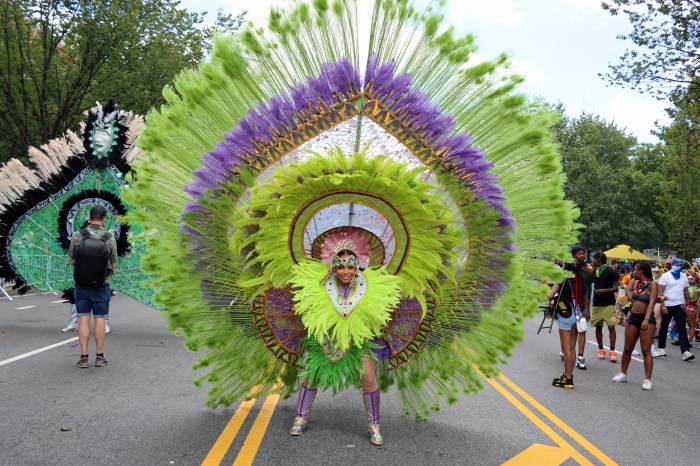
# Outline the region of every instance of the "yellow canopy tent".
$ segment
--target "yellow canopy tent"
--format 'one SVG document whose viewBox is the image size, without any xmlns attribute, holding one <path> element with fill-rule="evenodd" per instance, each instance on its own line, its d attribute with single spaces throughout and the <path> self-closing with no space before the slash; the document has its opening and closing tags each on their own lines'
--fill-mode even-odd
<svg viewBox="0 0 700 466">
<path fill-rule="evenodd" d="M 604 252 L 608 259 L 620 259 L 649 261 L 655 261 L 655 259 L 644 254 L 638 251 L 627 245 L 622 244 Z"/>
</svg>

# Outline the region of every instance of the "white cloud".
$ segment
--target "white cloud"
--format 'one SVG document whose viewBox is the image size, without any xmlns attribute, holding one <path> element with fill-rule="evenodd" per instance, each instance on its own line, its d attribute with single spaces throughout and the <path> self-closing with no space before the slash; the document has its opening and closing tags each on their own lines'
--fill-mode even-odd
<svg viewBox="0 0 700 466">
<path fill-rule="evenodd" d="M 635 135 L 640 142 L 658 142 L 657 138 L 649 133 L 654 127 L 654 123 L 657 121 L 662 125 L 668 124 L 669 119 L 664 110 L 666 104 L 662 101 L 658 101 L 652 98 L 628 91 L 623 91 L 613 94 L 607 101 L 606 105 L 601 114 L 614 120 L 618 127 L 625 128 L 626 132 Z"/>
<path fill-rule="evenodd" d="M 563 8 L 592 15 L 598 14 L 607 16 L 610 14 L 601 7 L 602 0 L 555 0 L 556 3 L 560 4 Z"/>
<path fill-rule="evenodd" d="M 453 0 L 446 5 L 446 14 L 450 24 L 468 25 L 477 21 L 482 21 L 492 23 L 501 26 L 507 26 L 526 22 L 527 14 L 520 10 L 516 2 L 509 0 Z"/>
<path fill-rule="evenodd" d="M 512 64 L 509 70 L 511 74 L 518 74 L 524 76 L 526 80 L 529 84 L 542 84 L 547 82 L 547 76 L 544 70 L 537 64 L 533 62 L 515 57 L 511 59 Z"/>
</svg>

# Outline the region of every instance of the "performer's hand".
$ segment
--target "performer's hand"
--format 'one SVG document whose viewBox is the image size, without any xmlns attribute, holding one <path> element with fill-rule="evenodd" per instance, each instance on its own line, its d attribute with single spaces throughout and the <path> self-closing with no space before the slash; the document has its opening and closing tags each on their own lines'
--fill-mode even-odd
<svg viewBox="0 0 700 466">
<path fill-rule="evenodd" d="M 642 331 L 646 331 L 648 328 L 649 324 L 648 319 L 644 319 L 641 325 L 641 329 Z"/>
</svg>

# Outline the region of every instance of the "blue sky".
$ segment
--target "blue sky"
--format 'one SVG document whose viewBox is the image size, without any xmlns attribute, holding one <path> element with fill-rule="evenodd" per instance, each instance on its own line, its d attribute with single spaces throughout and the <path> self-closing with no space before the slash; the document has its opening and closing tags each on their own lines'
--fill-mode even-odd
<svg viewBox="0 0 700 466">
<path fill-rule="evenodd" d="M 621 87 L 608 87 L 598 75 L 607 71 L 609 62 L 614 64 L 630 43 L 615 38 L 629 32 L 631 28 L 625 16 L 612 17 L 600 7 L 601 0 L 530 0 L 526 2 L 511 0 L 448 0 L 447 10 L 449 21 L 460 32 L 476 34 L 480 57 L 491 58 L 505 51 L 512 57 L 513 70 L 525 76 L 526 80 L 520 90 L 534 97 L 542 97 L 551 102 L 563 102 L 568 116 L 575 117 L 584 112 L 599 115 L 635 137 L 641 142 L 657 142 L 656 138 L 650 134 L 656 120 L 667 122 L 663 112 L 664 103 Z M 272 4 L 283 6 L 290 2 L 283 0 L 258 0 L 254 2 L 234 0 L 183 0 L 181 6 L 193 11 L 208 11 L 214 14 L 218 8 L 235 14 L 248 9 L 248 19 L 259 25 L 264 24 Z"/>
</svg>

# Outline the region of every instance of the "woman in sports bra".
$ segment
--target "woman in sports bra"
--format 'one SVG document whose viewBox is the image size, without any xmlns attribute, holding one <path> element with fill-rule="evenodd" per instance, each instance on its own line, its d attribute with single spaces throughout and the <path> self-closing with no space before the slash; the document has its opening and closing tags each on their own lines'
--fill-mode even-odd
<svg viewBox="0 0 700 466">
<path fill-rule="evenodd" d="M 653 385 L 651 381 L 653 366 L 653 359 L 651 353 L 651 347 L 653 343 L 656 329 L 656 320 L 654 316 L 654 308 L 658 295 L 658 286 L 652 277 L 651 266 L 647 263 L 638 262 L 633 269 L 633 277 L 626 289 L 626 294 L 632 305 L 626 322 L 625 343 L 622 359 L 621 372 L 611 379 L 616 382 L 627 382 L 627 371 L 635 345 L 639 339 L 644 361 L 645 377 L 642 388 L 649 391 Z"/>
</svg>

